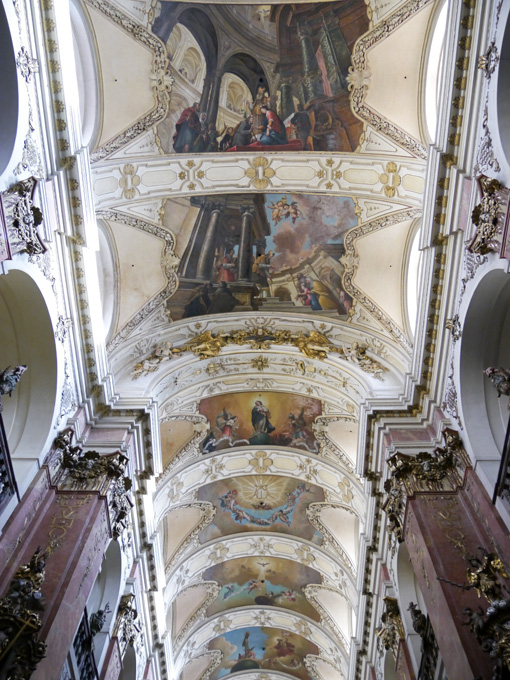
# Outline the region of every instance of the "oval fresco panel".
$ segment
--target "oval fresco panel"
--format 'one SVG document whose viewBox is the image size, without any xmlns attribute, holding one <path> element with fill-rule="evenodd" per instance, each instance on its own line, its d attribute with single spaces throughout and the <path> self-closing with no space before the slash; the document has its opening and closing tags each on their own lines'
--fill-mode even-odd
<svg viewBox="0 0 510 680">
<path fill-rule="evenodd" d="M 207 616 L 212 616 L 216 613 L 237 607 L 258 605 L 283 607 L 305 615 L 319 622 L 319 614 L 305 597 L 303 590 L 309 583 L 320 584 L 322 579 L 317 571 L 294 561 L 265 556 L 243 558 L 227 561 L 209 568 L 204 572 L 204 581 L 217 581 L 221 589 L 215 601 L 210 604 L 207 610 Z"/>
<path fill-rule="evenodd" d="M 325 502 L 324 490 L 301 480 L 272 475 L 253 475 L 218 481 L 201 487 L 198 493 L 198 500 L 211 502 L 216 509 L 216 514 L 211 524 L 202 531 L 199 537 L 200 542 L 204 543 L 219 537 L 250 531 L 266 531 L 294 535 L 318 544 L 322 544 L 322 536 L 310 523 L 306 515 L 306 510 L 311 503 Z"/>
</svg>

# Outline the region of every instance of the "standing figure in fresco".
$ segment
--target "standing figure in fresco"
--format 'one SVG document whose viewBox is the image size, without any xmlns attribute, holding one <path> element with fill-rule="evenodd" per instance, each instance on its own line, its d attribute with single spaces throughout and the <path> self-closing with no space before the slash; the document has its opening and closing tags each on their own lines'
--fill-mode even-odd
<svg viewBox="0 0 510 680">
<path fill-rule="evenodd" d="M 312 127 L 309 115 L 304 109 L 303 104 L 298 104 L 297 111 L 290 120 L 290 124 L 296 127 L 297 137 L 303 144 L 303 150 L 308 150 L 308 140 Z"/>
<path fill-rule="evenodd" d="M 173 146 L 176 153 L 189 153 L 193 148 L 194 143 L 201 131 L 202 127 L 198 114 L 199 110 L 199 103 L 195 102 L 192 107 L 188 107 L 182 112 L 180 117 L 176 124 L 176 130 L 173 136 Z"/>
<path fill-rule="evenodd" d="M 217 281 L 230 283 L 236 281 L 236 274 L 237 260 L 234 248 L 230 248 L 227 253 L 222 247 L 216 255 L 216 263 L 215 268 L 218 273 L 217 277 Z"/>
<path fill-rule="evenodd" d="M 263 401 L 257 400 L 252 410 L 252 424 L 255 434 L 264 433 L 269 434 L 275 430 L 275 427 L 271 424 L 270 419 L 271 415 L 268 408 L 264 406 Z"/>
<path fill-rule="evenodd" d="M 265 116 L 265 112 L 263 113 L 261 109 L 263 105 L 267 108 L 270 104 L 270 97 L 268 92 L 264 86 L 259 86 L 257 92 L 255 99 L 253 103 L 252 113 L 253 119 L 253 124 L 255 128 L 259 128 L 263 126 Z"/>
<path fill-rule="evenodd" d="M 264 115 L 264 119 L 262 124 L 264 128 L 262 135 L 259 140 L 262 145 L 284 145 L 287 143 L 287 139 L 285 127 L 282 121 L 275 111 L 269 109 L 267 105 L 261 105 L 261 111 Z"/>
<path fill-rule="evenodd" d="M 233 146 L 234 128 L 230 126 L 229 127 L 225 126 L 222 132 L 218 134 L 218 137 L 222 136 L 221 140 L 219 144 L 219 151 L 222 152 L 226 151 Z"/>
<path fill-rule="evenodd" d="M 257 255 L 252 266 L 253 279 L 256 285 L 263 287 L 267 287 L 268 285 L 269 274 L 271 266 L 270 261 L 274 255 L 274 251 L 270 250 L 267 254 L 262 252 L 257 252 Z"/>
</svg>

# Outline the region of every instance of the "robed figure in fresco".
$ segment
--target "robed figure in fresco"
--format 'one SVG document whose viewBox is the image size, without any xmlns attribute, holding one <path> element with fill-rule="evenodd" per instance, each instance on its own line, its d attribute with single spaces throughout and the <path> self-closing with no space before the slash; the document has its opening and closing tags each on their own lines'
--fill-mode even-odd
<svg viewBox="0 0 510 680">
<path fill-rule="evenodd" d="M 274 110 L 269 109 L 267 105 L 261 105 L 261 113 L 265 116 L 263 123 L 264 129 L 259 141 L 264 145 L 285 145 L 287 142 L 287 137 L 285 127 L 283 122 Z"/>
<path fill-rule="evenodd" d="M 192 107 L 188 107 L 182 112 L 180 117 L 176 124 L 176 130 L 173 136 L 173 144 L 174 150 L 178 153 L 189 153 L 193 148 L 195 142 L 202 130 L 202 125 L 198 113 L 200 107 L 198 102 L 195 102 Z"/>
<path fill-rule="evenodd" d="M 254 432 L 253 436 L 250 439 L 250 443 L 260 443 L 269 442 L 269 436 L 276 428 L 271 424 L 270 419 L 271 415 L 269 409 L 264 405 L 262 401 L 256 400 L 252 410 L 251 420 Z"/>
</svg>

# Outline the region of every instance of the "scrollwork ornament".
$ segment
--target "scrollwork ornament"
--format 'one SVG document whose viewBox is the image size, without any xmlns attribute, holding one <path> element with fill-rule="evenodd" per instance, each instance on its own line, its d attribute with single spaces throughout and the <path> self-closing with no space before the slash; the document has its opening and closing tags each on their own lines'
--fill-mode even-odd
<svg viewBox="0 0 510 680">
<path fill-rule="evenodd" d="M 41 659 L 46 656 L 46 643 L 37 639 L 42 625 L 41 614 L 45 605 L 41 590 L 45 575 L 46 560 L 54 549 L 55 545 L 51 545 L 44 551 L 38 548 L 28 563 L 18 567 L 10 584 L 7 592 L 0 600 L 0 666 L 6 677 L 18 680 L 28 680 L 36 668 Z"/>
</svg>

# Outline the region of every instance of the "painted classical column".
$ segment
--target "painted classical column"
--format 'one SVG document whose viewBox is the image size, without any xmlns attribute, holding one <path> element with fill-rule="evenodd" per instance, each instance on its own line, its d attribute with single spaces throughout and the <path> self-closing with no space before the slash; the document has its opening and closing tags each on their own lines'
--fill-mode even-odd
<svg viewBox="0 0 510 680">
<path fill-rule="evenodd" d="M 303 83 L 307 101 L 313 99 L 324 94 L 321 71 L 319 69 L 313 45 L 310 28 L 306 22 L 302 22 L 298 24 L 298 35 L 300 42 L 304 76 L 303 77 Z"/>
<path fill-rule="evenodd" d="M 217 119 L 219 104 L 219 99 L 221 86 L 222 76 L 223 74 L 217 71 L 212 78 L 211 92 L 207 109 L 207 119 L 209 123 L 216 123 Z"/>
<path fill-rule="evenodd" d="M 281 96 L 281 118 L 284 120 L 289 116 L 293 114 L 295 110 L 293 97 L 292 90 L 291 78 L 287 76 L 282 79 L 280 88 Z"/>
<path fill-rule="evenodd" d="M 491 677 L 493 663 L 489 655 L 484 653 L 469 626 L 463 624 L 466 620 L 465 607 L 477 612 L 480 605 L 487 609 L 492 600 L 477 596 L 476 588 L 464 589 L 451 584 L 474 583 L 489 566 L 484 566 L 487 559 L 480 547 L 501 559 L 504 565 L 510 564 L 510 552 L 507 535 L 503 528 L 503 524 L 472 469 L 457 432 L 445 430 L 445 447 L 437 449 L 431 454 L 425 452 L 413 457 L 398 453 L 387 459 L 392 474 L 384 485 L 388 495 L 384 508 L 388 516 L 390 534 L 399 541 L 404 540 L 424 599 L 433 629 L 440 632 L 437 641 L 448 676 L 454 678 Z M 485 586 L 479 585 L 478 590 L 482 593 Z M 487 572 L 488 580 L 492 579 L 491 574 Z"/>
<path fill-rule="evenodd" d="M 338 66 L 345 85 L 346 79 L 349 72 L 349 68 L 352 64 L 351 57 L 351 53 L 342 31 L 338 23 L 338 19 L 333 13 L 323 18 L 324 24 L 326 28 L 329 41 L 334 51 L 336 62 Z"/>
<path fill-rule="evenodd" d="M 190 198 L 190 205 L 199 209 L 193 228 L 192 233 L 180 262 L 178 272 L 181 278 L 195 279 L 197 266 L 198 259 L 202 250 L 203 234 L 207 229 L 213 204 L 205 196 L 194 196 Z"/>
<path fill-rule="evenodd" d="M 242 218 L 238 262 L 238 281 L 251 281 L 252 251 L 252 224 L 254 212 L 254 206 L 241 206 L 241 212 Z"/>
<path fill-rule="evenodd" d="M 200 104 L 200 112 L 207 112 L 208 108 L 208 103 L 212 84 L 212 80 L 213 76 L 209 73 L 207 73 L 204 80 L 202 92 L 199 104 Z M 213 121 L 208 121 L 209 122 L 215 122 Z"/>
<path fill-rule="evenodd" d="M 34 649 L 49 651 L 46 657 L 34 661 L 35 671 L 31 678 L 35 680 L 51 680 L 58 676 L 64 664 L 101 565 L 106 547 L 112 537 L 120 533 L 120 513 L 129 512 L 131 505 L 126 501 L 127 486 L 124 482 L 124 474 L 127 458 L 119 453 L 102 456 L 94 452 L 83 453 L 80 447 L 71 447 L 72 433 L 68 429 L 56 439 L 47 466 L 43 467 L 5 527 L 0 545 L 0 584 L 10 592 L 20 578 L 38 585 L 39 594 L 28 600 L 26 609 L 34 609 L 40 621 L 37 631 L 38 643 L 27 650 L 29 664 Z M 19 648 L 22 643 L 24 632 L 16 637 L 17 627 L 11 622 L 9 627 Z M 13 617 L 21 626 L 28 615 L 21 610 Z M 12 659 L 4 658 L 2 669 L 7 671 Z M 2 621 L 2 631 L 8 630 Z"/>
<path fill-rule="evenodd" d="M 197 266 L 196 278 L 202 280 L 210 280 L 213 274 L 212 268 L 214 263 L 214 259 L 215 245 L 217 229 L 224 206 L 220 204 L 210 204 L 211 208 L 209 220 L 204 238 L 201 245 L 201 249 L 199 254 Z"/>
<path fill-rule="evenodd" d="M 346 82 L 341 73 L 340 69 L 332 41 L 329 32 L 328 27 L 325 22 L 319 33 L 319 38 L 327 74 L 328 79 L 331 89 L 333 96 L 346 87 Z"/>
</svg>

